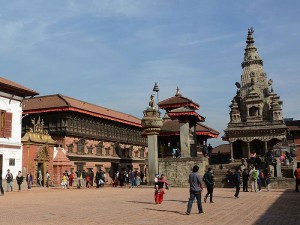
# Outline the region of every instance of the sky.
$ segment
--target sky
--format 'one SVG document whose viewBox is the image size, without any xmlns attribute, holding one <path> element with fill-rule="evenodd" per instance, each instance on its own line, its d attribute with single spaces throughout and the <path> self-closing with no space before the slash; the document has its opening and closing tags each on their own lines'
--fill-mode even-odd
<svg viewBox="0 0 300 225">
<path fill-rule="evenodd" d="M 43 95 L 61 94 L 142 118 L 149 101 L 155 81 L 159 85 L 159 101 L 175 96 L 177 85 L 182 95 L 200 104 L 199 114 L 206 117 L 206 125 L 220 132 L 219 138 L 210 142 L 215 146 L 222 143 L 221 137 L 229 121 L 229 105 L 236 92 L 235 82 L 239 82 L 242 71 L 241 65 L 243 58 L 248 28 L 254 27 L 255 46 L 264 62 L 264 68 L 268 78 L 273 80 L 273 88 L 283 102 L 283 113 L 285 118 L 300 119 L 299 107 L 300 97 L 300 70 L 299 66 L 300 56 L 300 1 L 260 0 L 243 1 L 229 0 L 224 1 L 208 0 L 89 0 L 82 1 L 60 0 L 45 1 L 37 0 L 22 0 L 8 1 L 0 0 L 0 76 L 6 78 L 38 92 Z"/>
</svg>

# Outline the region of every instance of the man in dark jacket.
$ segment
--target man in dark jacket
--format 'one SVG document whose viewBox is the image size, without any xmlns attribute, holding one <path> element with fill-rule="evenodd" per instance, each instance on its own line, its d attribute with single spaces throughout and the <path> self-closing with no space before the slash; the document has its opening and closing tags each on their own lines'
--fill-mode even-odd
<svg viewBox="0 0 300 225">
<path fill-rule="evenodd" d="M 240 180 L 241 176 L 240 171 L 239 169 L 236 169 L 235 174 L 233 176 L 233 182 L 236 189 L 236 192 L 234 196 L 237 198 L 239 198 L 240 185 L 241 181 Z"/>
<path fill-rule="evenodd" d="M 190 215 L 192 207 L 193 202 L 195 198 L 197 199 L 198 211 L 200 213 L 204 213 L 201 202 L 201 193 L 202 189 L 201 178 L 199 174 L 198 175 L 199 168 L 196 164 L 193 168 L 192 172 L 189 176 L 190 192 L 190 196 L 187 208 L 187 210 L 186 214 L 189 215 Z"/>
<path fill-rule="evenodd" d="M 214 177 L 212 168 L 208 168 L 208 171 L 204 174 L 203 179 L 204 183 L 205 182 L 207 189 L 207 193 L 205 197 L 204 198 L 204 199 L 205 204 L 209 195 L 210 195 L 210 203 L 214 203 L 212 199 L 213 197 L 214 181 Z"/>
<path fill-rule="evenodd" d="M 248 187 L 249 175 L 250 177 L 248 169 L 244 169 L 243 174 L 242 172 L 243 187 L 243 192 L 248 192 Z"/>
</svg>

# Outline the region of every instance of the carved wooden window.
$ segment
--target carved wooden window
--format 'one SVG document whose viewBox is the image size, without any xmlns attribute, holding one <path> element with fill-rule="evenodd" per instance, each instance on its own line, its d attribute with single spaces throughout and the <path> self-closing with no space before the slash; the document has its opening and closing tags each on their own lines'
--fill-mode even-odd
<svg viewBox="0 0 300 225">
<path fill-rule="evenodd" d="M 106 150 L 105 156 L 110 156 L 110 147 L 104 149 Z"/>
<path fill-rule="evenodd" d="M 120 149 L 121 153 L 121 156 L 124 157 L 126 156 L 126 149 Z"/>
<path fill-rule="evenodd" d="M 77 145 L 77 153 L 80 154 L 84 154 L 84 144 L 82 142 L 78 142 Z"/>
<path fill-rule="evenodd" d="M 142 158 L 144 158 L 144 153 L 145 149 L 143 148 L 141 148 L 140 151 L 140 158 L 144 159 Z"/>
<path fill-rule="evenodd" d="M 135 156 L 133 157 L 138 158 L 139 154 L 139 152 L 137 151 L 134 152 Z"/>
<path fill-rule="evenodd" d="M 87 146 L 88 152 L 88 154 L 93 154 L 92 149 L 93 151 L 93 146 L 91 144 L 88 148 Z"/>
<path fill-rule="evenodd" d="M 96 146 L 96 154 L 102 156 L 102 151 L 103 147 L 104 147 L 102 142 L 101 142 L 97 145 Z"/>
<path fill-rule="evenodd" d="M 9 166 L 15 166 L 15 158 L 9 158 Z"/>
<path fill-rule="evenodd" d="M 12 136 L 12 113 L 9 113 L 5 111 L 0 111 L 0 137 L 9 138 Z"/>
<path fill-rule="evenodd" d="M 73 143 L 69 145 L 67 145 L 68 151 L 70 153 L 74 152 L 73 151 L 73 147 L 74 147 Z"/>
</svg>

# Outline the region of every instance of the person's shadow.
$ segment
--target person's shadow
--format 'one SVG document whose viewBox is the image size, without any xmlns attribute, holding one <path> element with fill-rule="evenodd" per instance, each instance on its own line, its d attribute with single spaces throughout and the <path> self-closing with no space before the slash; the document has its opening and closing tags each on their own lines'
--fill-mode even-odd
<svg viewBox="0 0 300 225">
<path fill-rule="evenodd" d="M 183 215 L 185 215 L 185 212 L 175 211 L 171 210 L 157 209 L 148 208 L 144 208 L 144 209 L 149 210 L 161 212 L 166 212 L 178 214 Z"/>
</svg>

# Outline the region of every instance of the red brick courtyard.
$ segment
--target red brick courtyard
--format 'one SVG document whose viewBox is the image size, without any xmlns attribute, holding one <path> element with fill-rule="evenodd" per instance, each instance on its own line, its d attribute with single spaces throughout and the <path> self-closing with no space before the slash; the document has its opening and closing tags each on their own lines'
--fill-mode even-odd
<svg viewBox="0 0 300 225">
<path fill-rule="evenodd" d="M 241 193 L 239 199 L 234 199 L 234 189 L 215 189 L 214 204 L 207 203 L 203 203 L 205 214 L 197 215 L 197 205 L 194 203 L 191 215 L 185 215 L 188 198 L 188 189 L 182 188 L 172 188 L 166 193 L 164 201 L 162 205 L 155 205 L 153 199 L 153 189 L 144 187 L 131 189 L 127 188 L 118 188 L 106 187 L 99 189 L 75 189 L 63 190 L 59 188 L 47 188 L 35 187 L 30 191 L 25 190 L 25 183 L 21 192 L 15 190 L 0 197 L 0 224 L 7 224 L 11 225 L 20 224 L 133 224 L 203 224 L 207 225 L 212 224 L 220 224 L 224 225 L 228 224 L 268 224 L 272 225 L 281 224 L 300 224 L 300 193 L 296 193 L 291 190 L 272 190 L 271 192 Z M 6 185 L 4 187 L 6 191 Z"/>
</svg>

